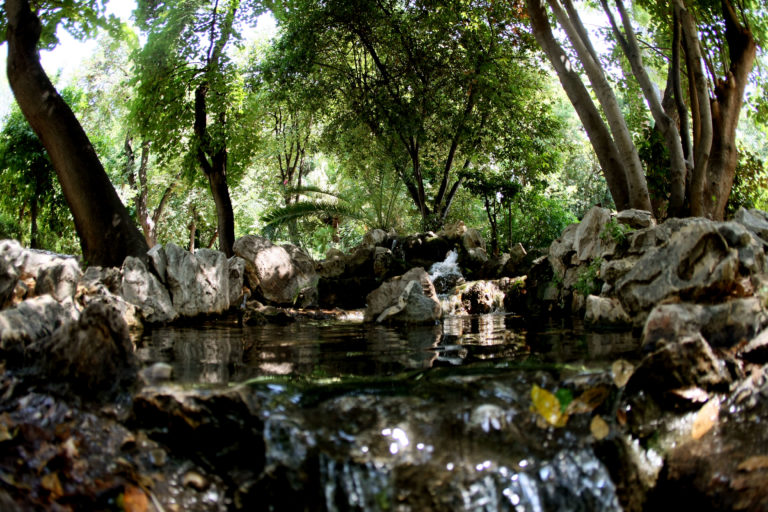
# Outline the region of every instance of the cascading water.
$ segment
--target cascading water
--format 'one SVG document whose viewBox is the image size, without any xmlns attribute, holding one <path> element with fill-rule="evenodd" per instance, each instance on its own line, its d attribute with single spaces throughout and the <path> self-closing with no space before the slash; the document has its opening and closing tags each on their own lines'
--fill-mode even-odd
<svg viewBox="0 0 768 512">
<path fill-rule="evenodd" d="M 438 295 L 446 295 L 458 285 L 463 283 L 464 279 L 459 268 L 458 261 L 458 254 L 456 250 L 452 250 L 448 252 L 444 261 L 434 263 L 429 270 L 429 274 Z"/>
</svg>

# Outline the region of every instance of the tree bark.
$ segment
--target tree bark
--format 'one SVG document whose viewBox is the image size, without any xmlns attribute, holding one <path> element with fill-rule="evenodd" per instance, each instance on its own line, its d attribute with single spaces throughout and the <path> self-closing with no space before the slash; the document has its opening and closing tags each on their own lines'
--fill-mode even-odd
<svg viewBox="0 0 768 512">
<path fill-rule="evenodd" d="M 527 8 L 532 24 L 535 37 L 547 55 L 556 72 L 561 83 L 580 119 L 598 159 L 617 210 L 631 208 L 627 183 L 627 174 L 621 156 L 608 128 L 605 124 L 589 93 L 571 64 L 566 54 L 554 37 L 546 12 L 540 0 L 526 0 Z"/>
<path fill-rule="evenodd" d="M 104 266 L 119 266 L 128 255 L 146 258 L 147 244 L 130 217 L 105 172 L 87 136 L 72 111 L 57 92 L 40 64 L 37 45 L 41 31 L 40 21 L 30 9 L 28 0 L 6 0 L 5 5 L 8 46 L 7 72 L 10 85 L 23 114 L 47 150 L 74 219 L 84 258 L 88 264 Z"/>
<path fill-rule="evenodd" d="M 748 27 L 742 26 L 736 13 L 728 0 L 721 1 L 725 21 L 727 41 L 731 64 L 726 78 L 717 82 L 715 89 L 715 99 L 712 103 L 713 137 L 711 154 L 703 191 L 704 210 L 708 216 L 716 220 L 723 220 L 726 207 L 733 183 L 738 159 L 737 149 L 735 145 L 737 127 L 748 77 L 754 65 L 757 50 L 753 35 Z"/>
</svg>

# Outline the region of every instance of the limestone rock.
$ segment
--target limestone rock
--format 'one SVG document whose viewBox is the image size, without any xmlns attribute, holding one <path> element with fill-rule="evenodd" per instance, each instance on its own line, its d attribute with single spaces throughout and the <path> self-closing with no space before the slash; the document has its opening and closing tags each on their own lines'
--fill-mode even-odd
<svg viewBox="0 0 768 512">
<path fill-rule="evenodd" d="M 605 225 L 611 219 L 610 210 L 595 206 L 589 210 L 578 224 L 574 234 L 573 248 L 575 255 L 579 262 L 589 262 L 596 258 L 600 257 L 605 244 L 600 236 Z"/>
<path fill-rule="evenodd" d="M 78 320 L 62 324 L 51 336 L 38 341 L 29 348 L 36 363 L 40 366 L 47 381 L 72 386 L 74 390 L 90 398 L 95 398 L 112 395 L 123 390 L 137 378 L 137 364 L 127 326 L 119 312 L 104 302 L 93 302 L 83 311 Z"/>
<path fill-rule="evenodd" d="M 710 300 L 719 295 L 727 295 L 734 287 L 738 277 L 739 264 L 737 251 L 729 247 L 726 241 L 712 223 L 695 223 L 684 227 L 677 232 L 673 232 L 667 245 L 649 250 L 639 259 L 633 268 L 615 284 L 618 296 L 629 315 L 635 315 L 649 310 L 655 305 L 672 298 L 694 301 L 701 298 Z"/>
<path fill-rule="evenodd" d="M 380 229 L 374 229 L 367 232 L 363 237 L 362 244 L 368 246 L 379 246 L 385 243 L 387 239 L 387 234 L 384 230 Z"/>
<path fill-rule="evenodd" d="M 743 358 L 751 362 L 764 365 L 764 364 L 768 363 L 768 329 L 762 331 L 739 350 L 739 355 Z"/>
<path fill-rule="evenodd" d="M 240 305 L 243 297 L 243 293 L 245 278 L 245 260 L 236 256 L 235 255 L 227 260 L 229 297 L 229 303 L 230 307 L 235 307 Z"/>
<path fill-rule="evenodd" d="M 717 347 L 730 347 L 752 339 L 768 322 L 768 316 L 763 308 L 759 299 L 752 297 L 737 299 L 714 305 L 688 304 L 662 304 L 653 309 L 646 322 L 643 332 L 643 340 L 644 346 L 653 348 L 693 334 L 699 334 L 711 345 Z"/>
<path fill-rule="evenodd" d="M 367 297 L 367 308 L 365 314 L 366 321 L 378 320 L 387 309 L 395 307 L 383 318 L 390 318 L 395 319 L 395 315 L 404 311 L 407 305 L 409 310 L 396 318 L 408 322 L 421 323 L 438 319 L 441 315 L 440 305 L 434 288 L 427 273 L 423 268 L 417 267 L 396 278 L 391 279 L 372 292 Z M 412 282 L 418 283 L 420 291 L 416 291 L 414 286 L 408 286 Z"/>
<path fill-rule="evenodd" d="M 14 290 L 19 280 L 19 274 L 15 267 L 6 260 L 0 257 L 0 308 L 2 308 L 11 301 L 14 294 Z"/>
<path fill-rule="evenodd" d="M 551 243 L 547 256 L 555 275 L 560 278 L 564 277 L 566 270 L 570 264 L 571 260 L 571 256 L 574 252 L 575 235 L 579 225 L 575 223 L 566 227 L 559 238 Z"/>
<path fill-rule="evenodd" d="M 589 295 L 586 299 L 584 320 L 586 324 L 593 327 L 608 328 L 624 328 L 631 327 L 632 322 L 618 300 L 614 298 L 602 297 L 594 295 Z"/>
<path fill-rule="evenodd" d="M 748 210 L 741 207 L 736 213 L 733 218 L 734 221 L 740 223 L 762 240 L 764 243 L 768 244 L 768 214 L 759 210 L 753 209 Z"/>
<path fill-rule="evenodd" d="M 308 295 L 307 290 L 317 287 L 318 277 L 314 270 L 315 266 L 311 258 L 298 248 L 289 244 L 284 246 L 276 246 L 265 238 L 248 235 L 235 242 L 234 249 L 235 253 L 246 261 L 246 274 L 251 288 L 267 301 L 277 304 L 286 305 L 293 305 L 301 294 Z"/>
<path fill-rule="evenodd" d="M 615 218 L 618 223 L 626 225 L 634 229 L 642 229 L 656 226 L 656 222 L 651 212 L 644 210 L 632 209 L 628 209 L 617 213 Z"/>
<path fill-rule="evenodd" d="M 162 284 L 166 284 L 167 280 L 167 270 L 168 262 L 165 250 L 162 245 L 156 243 L 147 253 L 147 255 L 151 264 L 151 268 L 157 276 Z"/>
<path fill-rule="evenodd" d="M 167 260 L 167 285 L 172 301 L 175 310 L 182 316 L 192 317 L 207 314 L 219 314 L 229 309 L 229 270 L 226 256 L 222 252 L 209 249 L 199 249 L 193 254 L 172 243 L 163 247 Z"/>
<path fill-rule="evenodd" d="M 168 292 L 155 275 L 149 272 L 144 262 L 137 258 L 128 256 L 123 263 L 122 296 L 126 301 L 140 308 L 144 317 L 148 322 L 157 323 L 169 322 L 175 320 L 178 316 Z"/>
<path fill-rule="evenodd" d="M 83 274 L 77 261 L 72 258 L 62 258 L 53 260 L 47 265 L 40 267 L 36 279 L 36 284 L 35 291 L 37 295 L 50 294 L 59 302 L 73 298 L 76 292 L 78 283 Z"/>
<path fill-rule="evenodd" d="M 461 286 L 461 301 L 467 314 L 486 314 L 503 309 L 505 293 L 499 287 L 497 281 L 472 281 Z"/>
<path fill-rule="evenodd" d="M 23 301 L 15 307 L 0 312 L 0 353 L 10 353 L 21 354 L 30 343 L 50 335 L 65 322 L 69 321 L 74 317 L 73 310 L 67 308 L 48 294 Z"/>
</svg>

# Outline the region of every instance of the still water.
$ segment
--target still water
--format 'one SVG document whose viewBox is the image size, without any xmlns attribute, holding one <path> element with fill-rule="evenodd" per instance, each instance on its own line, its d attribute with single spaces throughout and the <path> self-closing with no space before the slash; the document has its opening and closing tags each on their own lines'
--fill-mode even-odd
<svg viewBox="0 0 768 512">
<path fill-rule="evenodd" d="M 264 455 L 263 476 L 243 487 L 245 495 L 257 497 L 254 510 L 380 511 L 462 510 L 531 512 L 621 509 L 610 472 L 598 456 L 590 426 L 591 417 L 602 416 L 612 423 L 618 398 L 610 376 L 610 364 L 618 358 L 637 354 L 638 340 L 628 333 L 596 333 L 563 321 L 525 319 L 509 315 L 446 317 L 440 325 L 399 327 L 365 324 L 359 321 L 299 321 L 289 325 L 244 326 L 224 321 L 186 327 L 160 327 L 146 333 L 139 343 L 139 356 L 145 363 L 166 362 L 174 368 L 174 382 L 187 390 L 241 390 L 253 404 L 258 418 L 247 420 L 249 430 L 257 425 Z M 606 390 L 604 402 L 586 414 L 573 414 L 565 426 L 548 424 L 532 405 L 533 389 L 573 395 L 600 388 Z"/>
</svg>

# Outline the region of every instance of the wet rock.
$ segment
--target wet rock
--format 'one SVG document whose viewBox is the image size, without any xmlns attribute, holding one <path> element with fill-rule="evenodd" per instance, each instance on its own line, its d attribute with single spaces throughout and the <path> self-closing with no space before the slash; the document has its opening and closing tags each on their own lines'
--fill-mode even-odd
<svg viewBox="0 0 768 512">
<path fill-rule="evenodd" d="M 209 314 L 219 314 L 229 309 L 229 270 L 226 256 L 222 252 L 209 249 L 199 249 L 193 254 L 172 243 L 163 247 L 167 260 L 167 284 L 174 308 L 180 316 L 192 317 Z"/>
<path fill-rule="evenodd" d="M 270 302 L 281 305 L 293 305 L 301 292 L 308 288 L 316 287 L 318 280 L 314 267 L 314 262 L 298 248 L 289 244 L 285 246 L 276 246 L 265 238 L 249 235 L 236 240 L 234 247 L 235 253 L 246 261 L 246 273 L 250 287 L 260 296 Z"/>
<path fill-rule="evenodd" d="M 137 360 L 134 354 L 127 325 L 118 311 L 106 303 L 94 302 L 86 307 L 77 320 L 63 324 L 50 336 L 37 341 L 28 348 L 28 356 L 41 369 L 47 384 L 53 383 L 58 388 L 63 384 L 87 399 L 109 398 L 129 388 L 135 381 L 137 373 Z"/>
<path fill-rule="evenodd" d="M 625 329 L 632 326 L 632 321 L 617 299 L 592 295 L 586 297 L 584 322 L 589 326 L 597 328 L 606 328 L 610 329 L 614 328 Z"/>
<path fill-rule="evenodd" d="M 25 348 L 33 342 L 45 337 L 49 336 L 65 322 L 70 321 L 74 316 L 74 311 L 67 308 L 48 295 L 44 295 L 23 301 L 15 307 L 0 312 L 0 351 L 7 356 L 13 354 L 17 356 L 24 352 Z"/>
<path fill-rule="evenodd" d="M 245 311 L 242 318 L 243 325 L 264 325 L 268 324 L 287 325 L 296 321 L 295 317 L 282 309 L 271 306 L 265 306 L 255 301 L 251 301 L 247 303 Z"/>
<path fill-rule="evenodd" d="M 138 307 L 147 321 L 153 323 L 163 323 L 175 320 L 178 316 L 168 292 L 155 275 L 149 272 L 144 262 L 137 258 L 129 256 L 125 259 L 122 269 L 122 295 L 126 301 Z"/>
<path fill-rule="evenodd" d="M 169 364 L 162 362 L 157 362 L 144 368 L 139 372 L 139 376 L 145 385 L 154 385 L 169 381 L 173 376 L 173 367 Z"/>
<path fill-rule="evenodd" d="M 393 253 L 389 249 L 382 247 L 376 247 L 373 254 L 373 276 L 378 279 L 383 279 L 390 277 L 396 263 Z"/>
<path fill-rule="evenodd" d="M 461 300 L 468 314 L 485 314 L 501 310 L 503 307 L 505 294 L 499 287 L 497 281 L 474 281 L 462 285 L 460 289 Z"/>
<path fill-rule="evenodd" d="M 735 299 L 721 304 L 709 305 L 685 304 L 663 304 L 653 309 L 646 322 L 643 332 L 643 342 L 645 347 L 654 348 L 687 335 L 700 334 L 714 347 L 729 347 L 751 340 L 768 322 L 768 316 L 759 299 L 753 298 Z"/>
<path fill-rule="evenodd" d="M 727 242 L 711 223 L 696 223 L 684 227 L 670 236 L 669 243 L 665 246 L 648 250 L 637 262 L 633 268 L 616 283 L 616 291 L 626 311 L 631 315 L 639 315 L 650 310 L 655 305 L 672 298 L 695 301 L 700 299 L 709 301 L 726 296 L 737 286 L 739 264 L 737 251 L 728 247 Z"/>
<path fill-rule="evenodd" d="M 386 319 L 393 321 L 399 321 L 417 323 L 433 322 L 441 316 L 441 310 L 437 295 L 426 271 L 422 268 L 414 268 L 402 276 L 394 278 L 386 282 L 367 296 L 367 308 L 365 314 L 366 321 L 382 321 Z M 413 281 L 417 285 L 410 285 Z M 388 313 L 382 317 L 384 312 Z"/>
<path fill-rule="evenodd" d="M 645 210 L 631 209 L 623 210 L 617 213 L 615 218 L 618 223 L 626 225 L 633 229 L 643 229 L 656 226 L 656 222 L 651 212 Z"/>
<path fill-rule="evenodd" d="M 670 390 L 689 387 L 697 387 L 707 390 L 724 390 L 732 380 L 725 367 L 725 363 L 716 356 L 707 341 L 698 333 L 685 335 L 662 344 L 659 348 L 644 358 L 630 379 L 626 389 L 629 394 L 636 393 L 642 390 L 661 397 Z"/>
</svg>

